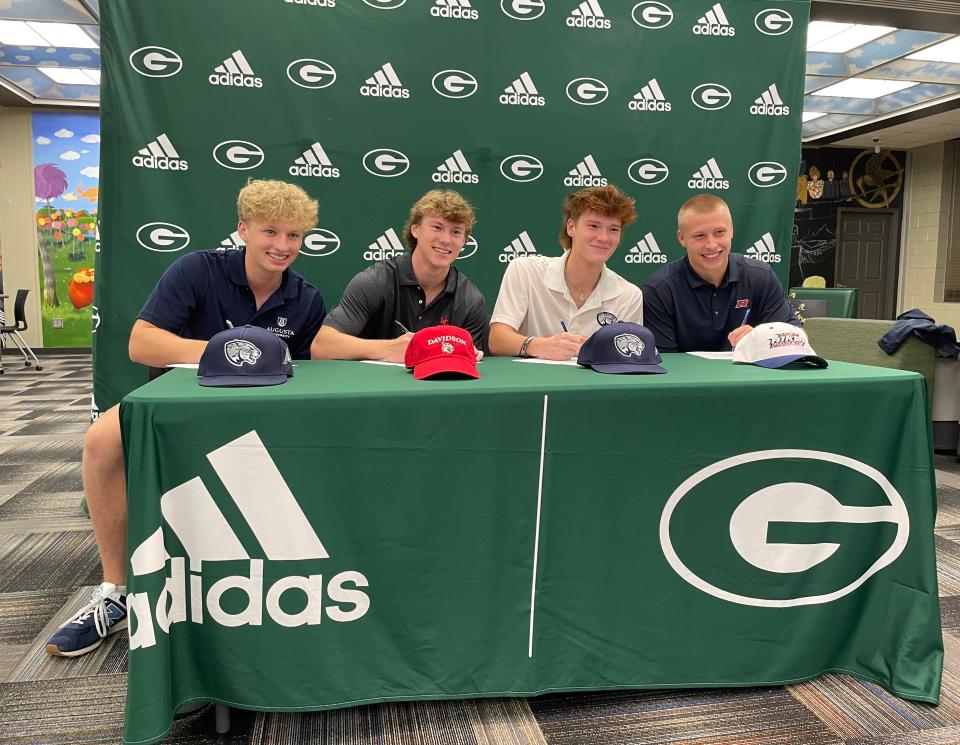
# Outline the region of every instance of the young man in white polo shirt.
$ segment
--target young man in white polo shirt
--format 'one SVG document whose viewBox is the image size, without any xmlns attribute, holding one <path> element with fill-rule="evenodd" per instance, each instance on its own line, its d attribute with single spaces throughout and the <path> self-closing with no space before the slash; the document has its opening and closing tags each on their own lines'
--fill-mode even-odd
<svg viewBox="0 0 960 745">
<path fill-rule="evenodd" d="M 618 320 L 642 323 L 642 294 L 639 288 L 605 266 L 619 245 L 623 230 L 636 220 L 635 201 L 612 185 L 588 188 L 569 194 L 565 200 L 563 225 L 559 237 L 565 253 L 560 257 L 530 256 L 517 258 L 507 266 L 491 321 L 489 344 L 491 354 L 563 360 L 576 356 L 582 343 L 599 328 L 598 313 L 612 313 Z"/>
</svg>

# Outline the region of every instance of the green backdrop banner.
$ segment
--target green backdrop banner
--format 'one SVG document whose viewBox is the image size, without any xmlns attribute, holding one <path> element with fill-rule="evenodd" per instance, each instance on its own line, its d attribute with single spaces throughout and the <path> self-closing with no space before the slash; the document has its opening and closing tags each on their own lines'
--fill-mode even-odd
<svg viewBox="0 0 960 745">
<path fill-rule="evenodd" d="M 725 0 L 721 3 L 640 0 L 234 0 L 227 6 L 214 0 L 103 0 L 102 219 L 96 303 L 101 320 L 94 336 L 95 403 L 105 409 L 146 378 L 127 358 L 127 339 L 133 320 L 162 271 L 183 252 L 214 247 L 237 249 L 235 195 L 250 176 L 295 180 L 321 202 L 320 226 L 306 237 L 296 269 L 321 289 L 330 306 L 357 270 L 402 251 L 401 228 L 411 203 L 430 187 L 455 187 L 475 205 L 479 221 L 459 263 L 494 305 L 503 270 L 511 259 L 531 252 L 558 256 L 562 195 L 579 187 L 612 182 L 636 198 L 639 214 L 610 266 L 638 285 L 661 265 L 683 254 L 675 239 L 676 208 L 693 193 L 714 192 L 731 202 L 736 228 L 734 249 L 768 262 L 786 283 L 800 128 L 808 0 Z"/>
</svg>

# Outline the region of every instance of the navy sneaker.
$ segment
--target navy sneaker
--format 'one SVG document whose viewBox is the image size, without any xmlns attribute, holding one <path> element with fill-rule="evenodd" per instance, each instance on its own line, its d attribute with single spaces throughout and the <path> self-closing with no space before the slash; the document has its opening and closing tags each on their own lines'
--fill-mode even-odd
<svg viewBox="0 0 960 745">
<path fill-rule="evenodd" d="M 45 647 L 46 652 L 51 655 L 71 657 L 84 655 L 100 646 L 108 635 L 127 628 L 127 609 L 124 595 L 120 595 L 118 599 L 110 595 L 116 591 L 116 585 L 105 582 L 93 590 L 90 602 L 75 616 L 59 627 L 58 631 L 49 639 Z"/>
</svg>

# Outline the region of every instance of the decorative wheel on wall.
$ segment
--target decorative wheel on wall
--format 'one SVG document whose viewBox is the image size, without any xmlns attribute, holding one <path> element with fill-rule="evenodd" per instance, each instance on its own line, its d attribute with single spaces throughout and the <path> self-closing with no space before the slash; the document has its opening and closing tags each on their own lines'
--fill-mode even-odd
<svg viewBox="0 0 960 745">
<path fill-rule="evenodd" d="M 877 154 L 870 150 L 864 150 L 856 156 L 849 171 L 848 182 L 851 194 L 858 203 L 867 208 L 882 208 L 887 206 L 896 198 L 903 184 L 903 167 L 892 153 L 886 149 Z"/>
</svg>

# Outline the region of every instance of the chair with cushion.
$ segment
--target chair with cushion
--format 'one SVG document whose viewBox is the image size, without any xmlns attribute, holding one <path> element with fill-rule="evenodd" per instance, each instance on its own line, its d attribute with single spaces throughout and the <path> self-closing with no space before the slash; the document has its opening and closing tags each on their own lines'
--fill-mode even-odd
<svg viewBox="0 0 960 745">
<path fill-rule="evenodd" d="M 789 297 L 798 300 L 827 300 L 828 316 L 835 318 L 858 318 L 859 288 L 842 287 L 828 288 L 816 288 L 794 287 L 789 289 Z"/>
<path fill-rule="evenodd" d="M 33 363 L 38 371 L 42 369 L 36 355 L 20 334 L 21 331 L 25 331 L 28 327 L 26 319 L 25 306 L 26 300 L 29 290 L 20 288 L 17 292 L 14 304 L 14 322 L 11 326 L 5 321 L 0 324 L 0 338 L 12 340 L 17 346 L 24 358 L 24 363 L 28 368 L 31 364 L 29 357 L 33 357 Z M 0 356 L 0 374 L 3 374 L 2 356 Z"/>
</svg>

